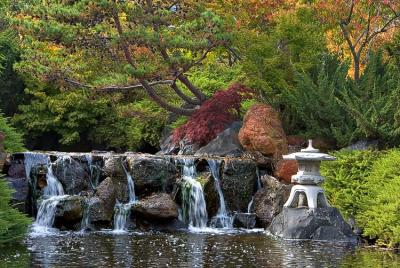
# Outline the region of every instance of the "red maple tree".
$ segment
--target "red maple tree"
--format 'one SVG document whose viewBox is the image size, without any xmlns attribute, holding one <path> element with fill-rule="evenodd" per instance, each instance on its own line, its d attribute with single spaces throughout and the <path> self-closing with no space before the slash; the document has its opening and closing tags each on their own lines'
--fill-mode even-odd
<svg viewBox="0 0 400 268">
<path fill-rule="evenodd" d="M 189 119 L 185 124 L 174 130 L 173 136 L 173 140 L 176 144 L 181 140 L 186 139 L 188 142 L 202 146 L 208 143 L 229 126 L 233 122 L 240 119 L 241 104 L 243 100 L 254 98 L 254 90 L 240 84 L 234 84 L 226 90 L 217 91 L 211 98 L 204 102 L 201 106 Z"/>
</svg>

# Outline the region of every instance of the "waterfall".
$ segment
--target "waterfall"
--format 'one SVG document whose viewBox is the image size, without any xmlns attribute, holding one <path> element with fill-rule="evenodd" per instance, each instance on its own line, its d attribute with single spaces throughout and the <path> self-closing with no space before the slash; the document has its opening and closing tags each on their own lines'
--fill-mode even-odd
<svg viewBox="0 0 400 268">
<path fill-rule="evenodd" d="M 55 195 L 43 200 L 42 201 L 39 207 L 38 212 L 36 219 L 36 220 L 33 225 L 35 232 L 46 232 L 47 230 L 53 226 L 55 217 L 56 209 L 59 202 L 60 201 L 66 197 L 68 196 L 66 195 Z"/>
<path fill-rule="evenodd" d="M 206 227 L 208 219 L 205 200 L 204 195 L 201 184 L 196 179 L 196 169 L 195 164 L 193 158 L 185 158 L 180 160 L 183 164 L 182 175 L 183 182 L 182 197 L 182 209 L 183 219 L 187 221 L 190 227 L 202 228 Z"/>
<path fill-rule="evenodd" d="M 24 155 L 24 165 L 26 177 L 29 182 L 30 180 L 30 174 L 31 170 L 34 166 L 41 165 L 48 165 L 50 161 L 49 156 L 41 153 L 29 152 L 25 152 Z"/>
<path fill-rule="evenodd" d="M 247 213 L 251 213 L 251 209 L 254 201 L 254 195 L 248 205 L 247 212 Z"/>
<path fill-rule="evenodd" d="M 220 184 L 220 165 L 221 161 L 220 160 L 212 159 L 207 159 L 211 173 L 214 178 L 215 186 L 217 190 L 217 192 L 219 196 L 219 203 L 220 205 L 217 214 L 211 221 L 211 226 L 214 227 L 228 228 L 232 228 L 232 217 L 228 215 L 228 213 L 226 207 L 225 201 L 222 190 Z"/>
<path fill-rule="evenodd" d="M 257 184 L 257 191 L 261 189 L 262 187 L 261 177 L 259 172 L 259 168 L 257 166 L 256 168 Z"/>
<path fill-rule="evenodd" d="M 118 200 L 115 206 L 114 211 L 114 231 L 120 232 L 125 230 L 126 228 L 126 224 L 127 220 L 129 217 L 131 208 L 136 202 L 137 201 L 135 193 L 134 182 L 132 177 L 130 173 L 128 172 L 123 163 L 121 163 L 127 178 L 128 190 L 129 202 L 125 204 L 120 203 Z"/>
<path fill-rule="evenodd" d="M 47 185 L 43 190 L 44 195 L 39 207 L 36 219 L 33 225 L 35 232 L 41 232 L 46 231 L 51 228 L 54 222 L 57 204 L 65 197 L 63 188 L 61 184 L 58 180 L 53 173 L 51 160 L 49 156 L 41 153 L 26 152 L 24 155 L 24 161 L 26 177 L 30 182 L 30 177 L 31 169 L 36 166 L 41 165 L 47 165 L 46 181 Z M 35 189 L 37 181 L 33 181 L 33 189 Z M 33 202 L 36 200 L 32 200 Z"/>
<path fill-rule="evenodd" d="M 89 171 L 90 181 L 91 186 L 94 191 L 98 185 L 98 182 L 99 178 L 98 173 L 94 174 L 94 170 L 96 167 L 93 163 L 93 159 L 92 154 L 85 154 L 84 156 L 87 162 Z"/>
<path fill-rule="evenodd" d="M 92 203 L 90 198 L 86 198 L 85 200 L 85 204 L 82 218 L 81 223 L 81 232 L 83 232 L 87 229 L 88 229 L 90 224 L 89 219 L 90 213 L 90 209 L 93 203 Z"/>
<path fill-rule="evenodd" d="M 52 163 L 48 164 L 48 168 L 46 176 L 47 185 L 44 189 L 44 195 L 49 196 L 57 196 L 64 195 L 64 191 L 62 185 L 58 180 L 53 173 L 52 164 L 50 164 Z"/>
</svg>

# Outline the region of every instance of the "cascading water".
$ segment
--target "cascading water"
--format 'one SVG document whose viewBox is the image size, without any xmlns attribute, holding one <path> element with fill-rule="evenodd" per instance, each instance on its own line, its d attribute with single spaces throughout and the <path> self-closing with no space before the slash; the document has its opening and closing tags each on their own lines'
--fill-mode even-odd
<svg viewBox="0 0 400 268">
<path fill-rule="evenodd" d="M 98 185 L 99 176 L 98 172 L 95 172 L 96 166 L 97 165 L 93 164 L 93 159 L 92 154 L 85 154 L 84 156 L 87 162 L 89 171 L 90 181 L 91 186 L 94 191 Z"/>
<path fill-rule="evenodd" d="M 185 158 L 179 160 L 183 164 L 182 175 L 183 182 L 182 197 L 182 216 L 185 221 L 187 221 L 190 227 L 205 228 L 208 220 L 208 217 L 206 208 L 206 204 L 201 184 L 196 179 L 196 169 L 195 164 L 193 158 Z"/>
<path fill-rule="evenodd" d="M 123 163 L 121 163 L 125 172 L 127 178 L 128 190 L 129 202 L 125 204 L 123 204 L 117 201 L 117 202 L 114 209 L 114 231 L 119 232 L 124 231 L 126 228 L 126 224 L 127 220 L 129 217 L 131 208 L 136 202 L 137 201 L 135 193 L 134 182 L 132 177 L 130 173 L 128 172 Z"/>
<path fill-rule="evenodd" d="M 64 191 L 62 185 L 55 176 L 53 172 L 52 166 L 51 162 L 48 166 L 46 177 L 47 186 L 44 189 L 44 195 L 47 196 L 57 196 L 64 195 Z"/>
<path fill-rule="evenodd" d="M 212 175 L 214 179 L 216 189 L 219 196 L 219 203 L 220 205 L 216 217 L 215 215 L 211 221 L 211 225 L 212 227 L 221 228 L 232 228 L 233 221 L 233 217 L 230 216 L 227 211 L 225 201 L 222 190 L 220 184 L 220 165 L 221 161 L 216 159 L 208 159 L 208 164 Z"/>
<path fill-rule="evenodd" d="M 63 188 L 61 184 L 58 180 L 53 173 L 51 160 L 49 156 L 41 153 L 36 153 L 28 152 L 24 154 L 24 162 L 26 175 L 28 180 L 30 181 L 30 173 L 32 168 L 39 165 L 47 165 L 46 182 L 47 184 L 43 191 L 44 195 L 39 207 L 36 219 L 33 225 L 35 232 L 43 232 L 48 230 L 48 228 L 51 228 L 54 222 L 57 204 L 65 197 Z M 36 182 L 37 181 L 33 182 L 34 188 L 36 187 Z"/>
<path fill-rule="evenodd" d="M 55 215 L 58 203 L 65 198 L 69 196 L 67 195 L 56 195 L 43 200 L 42 201 L 38 210 L 38 213 L 35 221 L 33 225 L 33 228 L 37 234 L 38 233 L 47 232 L 53 225 L 54 223 Z"/>
<path fill-rule="evenodd" d="M 256 168 L 257 184 L 257 191 L 259 191 L 262 187 L 261 178 L 258 167 Z M 252 208 L 254 200 L 254 196 L 253 196 L 248 205 L 247 212 L 247 213 L 251 213 Z"/>
</svg>

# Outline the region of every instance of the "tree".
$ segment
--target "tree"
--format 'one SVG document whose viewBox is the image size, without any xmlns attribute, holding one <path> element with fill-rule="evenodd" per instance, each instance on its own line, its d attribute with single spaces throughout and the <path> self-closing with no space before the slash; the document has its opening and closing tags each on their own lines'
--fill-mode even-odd
<svg viewBox="0 0 400 268">
<path fill-rule="evenodd" d="M 9 153 L 20 152 L 24 151 L 23 138 L 21 134 L 17 132 L 15 128 L 11 126 L 7 119 L 0 112 L 0 133 L 3 133 L 5 137 L 4 143 L 4 147 L 5 151 Z"/>
<path fill-rule="evenodd" d="M 372 0 L 368 1 L 350 0 L 343 1 L 329 0 L 321 0 L 316 3 L 321 16 L 325 22 L 329 22 L 339 26 L 343 38 L 351 55 L 353 63 L 353 76 L 355 81 L 358 81 L 360 77 L 360 71 L 362 59 L 365 55 L 365 50 L 369 48 L 374 40 L 388 32 L 400 23 L 400 2 L 396 0 Z"/>
<path fill-rule="evenodd" d="M 104 0 L 100 1 L 22 1 L 16 1 L 15 10 L 9 18 L 22 37 L 22 45 L 24 49 L 21 62 L 15 66 L 27 80 L 53 84 L 57 87 L 67 89 L 73 87 L 107 92 L 144 90 L 152 100 L 168 111 L 183 115 L 192 115 L 198 105 L 200 105 L 208 98 L 201 90 L 192 83 L 188 73 L 193 67 L 201 64 L 211 52 L 218 48 L 229 49 L 230 35 L 222 19 L 204 8 L 204 1 L 155 1 L 151 0 L 121 1 Z M 169 102 L 165 97 L 172 92 L 181 100 L 177 106 Z M 183 108 L 178 106 L 186 103 L 196 108 Z"/>
</svg>

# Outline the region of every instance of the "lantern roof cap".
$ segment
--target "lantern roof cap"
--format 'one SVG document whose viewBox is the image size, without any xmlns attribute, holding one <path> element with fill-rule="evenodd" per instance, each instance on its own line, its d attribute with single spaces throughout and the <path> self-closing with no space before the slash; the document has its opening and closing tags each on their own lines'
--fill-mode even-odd
<svg viewBox="0 0 400 268">
<path fill-rule="evenodd" d="M 307 148 L 301 150 L 300 152 L 296 152 L 288 155 L 283 155 L 283 159 L 287 160 L 291 160 L 320 161 L 329 161 L 336 160 L 336 158 L 330 155 L 323 153 L 322 153 L 317 149 L 312 146 L 312 141 L 310 138 Z"/>
</svg>

